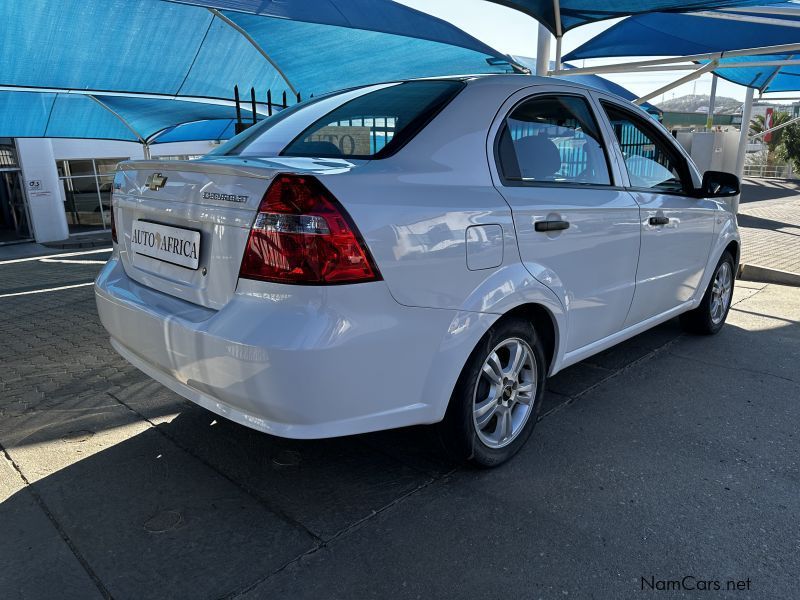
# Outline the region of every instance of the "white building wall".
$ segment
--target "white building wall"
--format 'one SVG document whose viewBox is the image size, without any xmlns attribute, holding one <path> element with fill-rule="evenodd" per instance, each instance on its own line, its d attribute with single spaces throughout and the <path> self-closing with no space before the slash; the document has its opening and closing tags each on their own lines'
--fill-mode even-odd
<svg viewBox="0 0 800 600">
<path fill-rule="evenodd" d="M 69 138 L 59 139 L 53 138 L 52 143 L 55 160 L 60 160 L 102 158 L 123 158 L 136 160 L 145 158 L 142 145 L 137 143 L 111 140 L 83 139 L 73 139 Z M 196 141 L 192 142 L 178 142 L 150 145 L 150 155 L 157 156 L 203 155 L 215 148 L 216 144 L 209 141 Z"/>
<path fill-rule="evenodd" d="M 38 243 L 65 240 L 69 235 L 64 207 L 65 195 L 62 183 L 58 177 L 56 161 L 61 160 L 113 158 L 130 159 L 144 159 L 143 147 L 139 143 L 95 139 L 17 138 L 16 143 L 26 191 L 33 234 Z M 204 155 L 218 145 L 209 141 L 157 144 L 150 147 L 150 152 L 153 157 L 163 156 Z"/>
<path fill-rule="evenodd" d="M 31 139 L 21 138 L 16 140 L 19 160 L 22 172 L 34 239 L 39 243 L 63 240 L 69 236 L 64 208 L 63 191 L 57 173 L 52 145 L 49 139 Z"/>
<path fill-rule="evenodd" d="M 701 173 L 709 170 L 735 173 L 738 148 L 739 131 L 709 131 L 707 132 L 695 132 L 688 134 L 690 138 L 685 135 L 683 137 L 679 134 L 678 140 L 689 152 Z"/>
</svg>

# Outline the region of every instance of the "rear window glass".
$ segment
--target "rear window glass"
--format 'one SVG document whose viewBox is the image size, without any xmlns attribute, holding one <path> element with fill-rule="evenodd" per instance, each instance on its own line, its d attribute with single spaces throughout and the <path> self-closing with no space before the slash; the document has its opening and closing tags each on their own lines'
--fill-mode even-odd
<svg viewBox="0 0 800 600">
<path fill-rule="evenodd" d="M 280 154 L 286 156 L 304 156 L 334 158 L 381 158 L 397 151 L 420 131 L 463 87 L 463 81 L 428 80 L 405 82 L 364 94 L 343 104 L 316 121 L 295 138 Z"/>
</svg>

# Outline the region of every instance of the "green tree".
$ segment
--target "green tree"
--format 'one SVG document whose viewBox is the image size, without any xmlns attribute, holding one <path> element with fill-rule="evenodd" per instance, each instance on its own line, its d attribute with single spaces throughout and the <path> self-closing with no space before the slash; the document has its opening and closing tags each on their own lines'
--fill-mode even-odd
<svg viewBox="0 0 800 600">
<path fill-rule="evenodd" d="M 800 123 L 797 122 L 782 128 L 781 144 L 777 153 L 779 157 L 784 160 L 791 161 L 794 167 L 795 171 L 800 171 Z"/>
<path fill-rule="evenodd" d="M 778 150 L 781 146 L 782 139 L 786 128 L 783 128 L 776 131 L 772 132 L 770 141 L 767 144 L 768 155 L 767 156 L 767 164 L 773 165 L 778 157 Z M 751 120 L 749 128 L 749 135 L 752 136 L 761 133 L 767 129 L 765 115 L 758 115 Z M 792 118 L 788 112 L 773 112 L 771 127 L 775 127 L 788 121 Z"/>
</svg>

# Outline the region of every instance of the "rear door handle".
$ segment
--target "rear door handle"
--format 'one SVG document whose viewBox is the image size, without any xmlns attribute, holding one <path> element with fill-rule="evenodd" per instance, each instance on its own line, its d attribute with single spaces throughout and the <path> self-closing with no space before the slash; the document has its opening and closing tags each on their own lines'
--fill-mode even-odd
<svg viewBox="0 0 800 600">
<path fill-rule="evenodd" d="M 666 225 L 670 223 L 670 219 L 667 217 L 661 216 L 649 217 L 649 224 L 655 226 L 662 225 Z"/>
<path fill-rule="evenodd" d="M 564 230 L 568 229 L 570 225 L 568 221 L 556 220 L 548 220 L 546 221 L 539 221 L 535 223 L 534 227 L 537 232 L 542 232 Z"/>
</svg>

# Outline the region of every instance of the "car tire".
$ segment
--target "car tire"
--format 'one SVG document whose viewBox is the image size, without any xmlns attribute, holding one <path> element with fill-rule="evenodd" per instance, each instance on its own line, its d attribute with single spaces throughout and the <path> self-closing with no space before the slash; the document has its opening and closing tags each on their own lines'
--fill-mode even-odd
<svg viewBox="0 0 800 600">
<path fill-rule="evenodd" d="M 520 318 L 507 318 L 494 325 L 484 336 L 471 354 L 456 384 L 444 419 L 439 425 L 440 437 L 448 453 L 458 460 L 467 460 L 480 467 L 493 467 L 501 464 L 516 454 L 529 438 L 537 420 L 544 391 L 547 366 L 542 343 L 531 323 Z"/>
<path fill-rule="evenodd" d="M 724 324 L 731 305 L 735 279 L 735 262 L 733 257 L 727 250 L 722 256 L 716 267 L 700 304 L 697 308 L 681 315 L 680 319 L 682 327 L 688 332 L 701 335 L 710 335 L 718 333 Z"/>
</svg>

